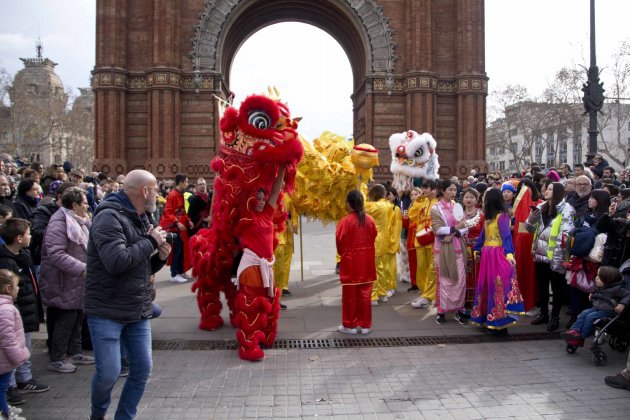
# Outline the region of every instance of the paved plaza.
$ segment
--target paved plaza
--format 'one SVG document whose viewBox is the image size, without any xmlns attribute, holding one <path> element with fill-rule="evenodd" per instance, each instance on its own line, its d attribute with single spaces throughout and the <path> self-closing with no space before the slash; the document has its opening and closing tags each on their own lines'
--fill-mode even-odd
<svg viewBox="0 0 630 420">
<path fill-rule="evenodd" d="M 556 339 L 529 341 L 483 342 L 475 344 L 451 344 L 456 337 L 475 338 L 483 334 L 477 327 L 460 325 L 451 320 L 444 326 L 436 325 L 434 311 L 411 308 L 408 304 L 416 295 L 404 292 L 409 285 L 400 284 L 398 292 L 389 302 L 374 308 L 372 339 L 432 337 L 433 344 L 395 347 L 266 349 L 266 359 L 255 363 L 241 361 L 234 350 L 155 350 L 153 374 L 139 408 L 138 419 L 228 419 L 251 418 L 334 419 L 512 418 L 630 419 L 630 391 L 612 389 L 604 384 L 603 376 L 617 374 L 625 365 L 626 355 L 605 348 L 609 358 L 607 366 L 595 367 L 588 348 L 581 349 L 574 355 L 567 355 L 563 341 Z M 334 226 L 304 222 L 303 282 L 301 278 L 299 237 L 297 237 L 290 284 L 293 296 L 283 299 L 289 308 L 280 315 L 278 340 L 291 340 L 347 338 L 336 331 L 341 319 L 340 285 L 334 273 Z M 35 335 L 32 363 L 35 376 L 52 388 L 43 394 L 25 394 L 24 415 L 29 419 L 85 419 L 88 413 L 92 366 L 80 366 L 75 374 L 58 374 L 46 371 L 47 357 L 43 346 L 44 333 Z M 189 284 L 170 284 L 168 270 L 162 270 L 158 276 L 158 302 L 163 308 L 163 316 L 151 322 L 156 348 L 168 348 L 168 343 L 234 341 L 234 330 L 228 326 L 214 332 L 197 330 L 198 310 Z M 510 329 L 511 335 L 543 333 L 544 328 L 531 326 L 526 318 L 521 325 Z M 120 378 L 111 407 L 116 406 L 124 378 Z M 112 409 L 107 418 L 114 419 Z"/>
</svg>

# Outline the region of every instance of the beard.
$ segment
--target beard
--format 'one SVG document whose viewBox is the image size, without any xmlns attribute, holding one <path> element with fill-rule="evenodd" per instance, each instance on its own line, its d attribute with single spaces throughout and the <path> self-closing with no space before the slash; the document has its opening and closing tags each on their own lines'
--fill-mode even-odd
<svg viewBox="0 0 630 420">
<path fill-rule="evenodd" d="M 149 201 L 145 202 L 145 211 L 151 213 L 155 213 L 155 212 L 157 208 L 157 204 L 155 200 L 147 200 Z"/>
</svg>

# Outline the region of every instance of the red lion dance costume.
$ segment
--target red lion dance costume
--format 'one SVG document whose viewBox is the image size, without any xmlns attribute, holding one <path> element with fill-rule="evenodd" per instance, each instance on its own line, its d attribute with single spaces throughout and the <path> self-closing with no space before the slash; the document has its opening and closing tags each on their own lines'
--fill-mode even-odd
<svg viewBox="0 0 630 420">
<path fill-rule="evenodd" d="M 257 237 L 261 240 L 273 242 L 273 249 L 277 244 L 275 233 L 282 230 L 287 216 L 282 207 L 282 192 L 293 191 L 297 164 L 303 156 L 303 149 L 297 134 L 297 121 L 293 120 L 286 105 L 275 99 L 258 95 L 251 95 L 245 99 L 238 110 L 229 106 L 220 120 L 222 136 L 219 152 L 210 165 L 217 174 L 214 184 L 211 228 L 200 231 L 191 241 L 193 275 L 199 277 L 192 287 L 197 294 L 197 301 L 201 316 L 199 329 L 214 330 L 222 326 L 220 292 L 224 291 L 230 311 L 230 322 L 237 328 L 236 337 L 239 344 L 239 356 L 245 360 L 259 360 L 265 356 L 260 346 L 272 347 L 276 336 L 280 302 L 278 289 L 273 288 L 270 296 L 267 288 L 240 284 L 238 291 L 231 281 L 235 268 L 235 257 L 243 251 L 239 243 L 239 237 Z M 285 165 L 284 186 L 276 203 L 268 203 L 276 208 L 273 218 L 273 233 L 260 231 L 260 226 L 254 222 L 257 216 L 252 213 L 258 191 L 263 188 L 268 195 L 277 176 L 280 165 Z"/>
</svg>

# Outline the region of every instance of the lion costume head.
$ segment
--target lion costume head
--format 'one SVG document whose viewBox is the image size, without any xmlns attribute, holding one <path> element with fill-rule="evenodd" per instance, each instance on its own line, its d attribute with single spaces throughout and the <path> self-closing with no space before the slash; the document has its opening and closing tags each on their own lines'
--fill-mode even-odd
<svg viewBox="0 0 630 420">
<path fill-rule="evenodd" d="M 392 184 L 397 190 L 409 190 L 412 186 L 412 178 L 423 178 L 433 180 L 437 179 L 439 176 L 438 172 L 439 168 L 438 156 L 435 152 L 437 143 L 433 137 L 428 133 L 419 134 L 411 129 L 405 132 L 392 134 L 389 139 L 389 143 L 392 154 L 392 159 L 390 170 L 394 176 L 394 180 Z"/>
</svg>

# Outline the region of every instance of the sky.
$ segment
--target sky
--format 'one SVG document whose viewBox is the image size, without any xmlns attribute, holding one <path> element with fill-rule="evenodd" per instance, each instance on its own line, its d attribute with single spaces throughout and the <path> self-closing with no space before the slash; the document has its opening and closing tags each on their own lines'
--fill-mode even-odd
<svg viewBox="0 0 630 420">
<path fill-rule="evenodd" d="M 236 94 L 236 104 L 250 93 L 262 93 L 268 85 L 277 86 L 294 115 L 303 117 L 299 130 L 309 140 L 328 130 L 349 138 L 352 134 L 352 77 L 349 61 L 337 42 L 320 29 L 296 23 L 283 23 L 264 28 L 249 38 L 239 51 L 232 66 L 231 88 Z M 486 72 L 490 79 L 489 91 L 495 91 L 508 84 L 520 84 L 526 86 L 531 95 L 539 95 L 552 81 L 556 71 L 563 67 L 589 63 L 589 0 L 485 0 Z M 87 87 L 94 63 L 95 29 L 95 0 L 3 0 L 4 6 L 0 15 L 0 65 L 13 75 L 23 67 L 19 58 L 35 57 L 35 41 L 41 37 L 45 56 L 58 63 L 56 71 L 67 88 Z M 630 0 L 596 0 L 597 58 L 604 82 L 613 56 L 621 41 L 630 41 Z M 296 67 L 287 67 L 281 59 L 275 64 L 264 58 L 269 46 L 277 43 L 283 41 L 283 50 L 295 53 Z"/>
</svg>

